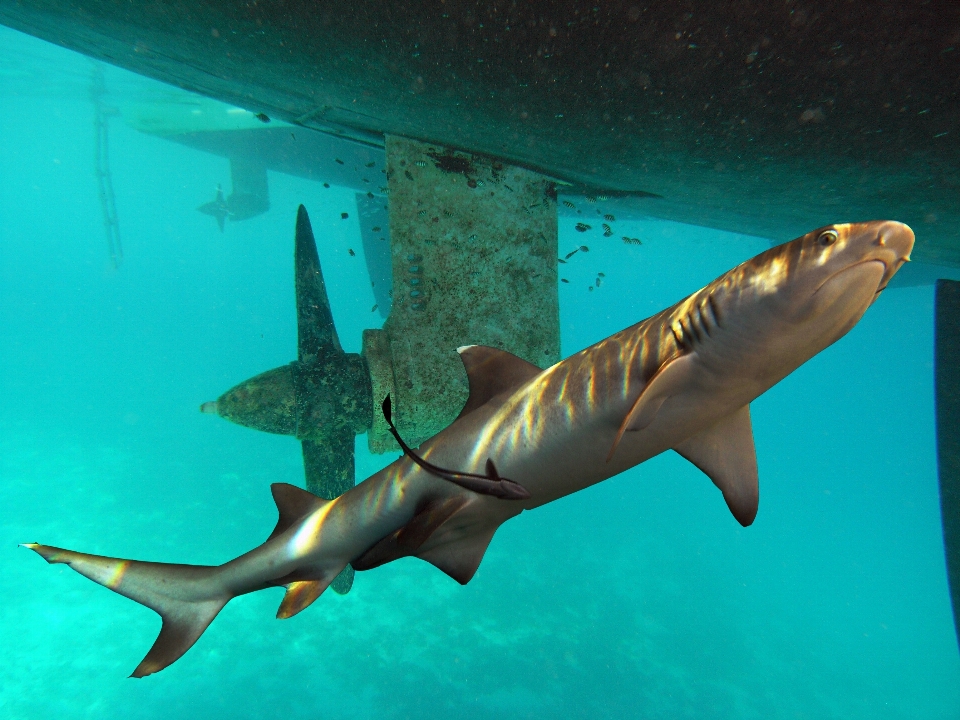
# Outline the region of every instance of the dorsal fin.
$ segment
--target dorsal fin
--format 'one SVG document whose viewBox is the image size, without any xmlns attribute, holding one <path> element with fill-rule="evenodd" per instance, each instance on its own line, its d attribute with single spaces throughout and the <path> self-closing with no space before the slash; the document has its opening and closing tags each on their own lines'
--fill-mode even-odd
<svg viewBox="0 0 960 720">
<path fill-rule="evenodd" d="M 759 499 L 757 462 L 748 404 L 734 413 L 674 447 L 677 452 L 707 474 L 722 493 L 732 514 L 744 526 L 750 525 L 756 517 Z"/>
<path fill-rule="evenodd" d="M 466 371 L 469 383 L 469 397 L 458 418 L 463 417 L 501 393 L 515 389 L 542 372 L 540 368 L 508 352 L 487 346 L 474 345 L 457 348 Z"/>
<path fill-rule="evenodd" d="M 273 483 L 270 488 L 279 512 L 279 518 L 275 528 L 269 537 L 268 541 L 285 531 L 305 516 L 329 502 L 320 498 L 305 490 L 286 483 Z"/>
</svg>

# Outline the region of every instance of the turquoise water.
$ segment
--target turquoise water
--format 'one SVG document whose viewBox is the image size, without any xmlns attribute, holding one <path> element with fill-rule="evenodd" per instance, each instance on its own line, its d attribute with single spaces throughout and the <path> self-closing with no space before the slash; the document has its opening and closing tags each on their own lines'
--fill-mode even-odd
<svg viewBox="0 0 960 720">
<path fill-rule="evenodd" d="M 932 286 L 888 290 L 851 333 L 752 404 L 761 480 L 760 514 L 750 529 L 738 526 L 707 477 L 672 453 L 510 522 L 498 532 L 474 580 L 463 588 L 428 564 L 410 558 L 359 575 L 345 598 L 329 593 L 291 621 L 274 620 L 282 589 L 235 598 L 182 660 L 147 680 L 126 679 L 156 637 L 160 619 L 150 611 L 16 545 L 36 540 L 91 553 L 172 562 L 219 564 L 262 542 L 275 524 L 270 482 L 303 483 L 300 449 L 293 439 L 254 432 L 199 413 L 198 405 L 251 375 L 295 359 L 292 236 L 297 204 L 309 209 L 340 337 L 347 352 L 359 352 L 360 330 L 380 324 L 362 260 L 346 252 L 359 243 L 351 190 L 271 174 L 271 211 L 220 231 L 194 208 L 228 177 L 227 161 L 136 132 L 118 118 L 111 122 L 111 158 L 125 258 L 118 270 L 109 265 L 93 173 L 93 108 L 88 96 L 89 60 L 0 29 L 0 440 L 0 718 L 490 718 L 960 718 L 960 665 L 946 585 L 937 493 L 932 394 Z M 563 271 L 572 283 L 560 286 L 562 351 L 565 356 L 676 301 L 770 244 L 767 240 L 635 217 L 617 224 L 643 246 L 596 242 Z M 155 97 L 156 84 L 107 68 L 111 92 Z M 362 436 L 357 441 L 358 477 L 365 477 L 395 457 L 369 455 Z M 561 221 L 560 249 L 583 241 L 567 217 Z M 607 276 L 602 288 L 586 292 L 599 270 Z"/>
</svg>

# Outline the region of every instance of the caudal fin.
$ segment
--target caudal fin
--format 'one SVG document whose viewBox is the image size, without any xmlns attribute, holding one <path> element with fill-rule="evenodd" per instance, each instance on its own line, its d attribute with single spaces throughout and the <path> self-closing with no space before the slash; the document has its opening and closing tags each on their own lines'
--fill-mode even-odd
<svg viewBox="0 0 960 720">
<path fill-rule="evenodd" d="M 86 577 L 157 612 L 162 617 L 162 628 L 151 649 L 133 672 L 131 677 L 143 677 L 163 669 L 181 657 L 196 641 L 232 596 L 224 591 L 215 580 L 219 568 L 212 567 L 133 561 L 86 554 L 34 543 L 23 545 L 36 552 L 49 563 L 64 563 Z"/>
</svg>

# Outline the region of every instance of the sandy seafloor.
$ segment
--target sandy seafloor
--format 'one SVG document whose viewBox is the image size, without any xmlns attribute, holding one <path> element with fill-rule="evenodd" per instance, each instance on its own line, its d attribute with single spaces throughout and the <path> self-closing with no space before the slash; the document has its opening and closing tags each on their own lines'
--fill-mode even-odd
<svg viewBox="0 0 960 720">
<path fill-rule="evenodd" d="M 463 588 L 431 566 L 410 558 L 361 575 L 346 598 L 329 593 L 293 620 L 275 621 L 281 588 L 234 599 L 181 661 L 147 680 L 126 679 L 160 629 L 157 615 L 59 566 L 49 566 L 16 543 L 36 541 L 104 555 L 201 564 L 221 563 L 264 541 L 276 519 L 268 484 L 303 481 L 299 447 L 291 438 L 262 434 L 198 413 L 198 405 L 253 374 L 293 360 L 296 341 L 292 277 L 292 231 L 298 203 L 309 209 L 341 339 L 347 351 L 359 351 L 360 330 L 379 323 L 359 249 L 351 191 L 272 174 L 270 212 L 218 232 L 212 220 L 194 211 L 229 175 L 226 161 L 135 132 L 118 119 L 111 123 L 112 161 L 125 258 L 118 271 L 108 265 L 93 172 L 93 109 L 84 89 L 89 60 L 0 29 L 0 438 L 0 717 L 9 720 L 96 718 L 793 718 L 960 718 L 960 665 L 946 585 L 937 493 L 932 390 L 932 286 L 889 290 L 850 333 L 752 405 L 761 477 L 761 507 L 755 525 L 741 529 L 708 479 L 672 452 L 605 483 L 511 521 L 498 532 L 474 580 Z M 562 268 L 572 283 L 560 286 L 563 355 L 567 355 L 672 303 L 768 245 L 766 240 L 651 220 L 618 221 L 618 233 L 643 238 L 641 247 L 593 236 L 590 250 Z M 369 455 L 362 436 L 357 441 L 358 475 L 363 478 L 393 457 Z M 109 68 L 106 81 L 129 90 L 152 84 Z M 560 251 L 585 241 L 562 217 Z M 598 270 L 606 274 L 604 287 L 587 292 Z M 42 88 L 29 80 L 33 69 L 48 81 Z"/>
</svg>

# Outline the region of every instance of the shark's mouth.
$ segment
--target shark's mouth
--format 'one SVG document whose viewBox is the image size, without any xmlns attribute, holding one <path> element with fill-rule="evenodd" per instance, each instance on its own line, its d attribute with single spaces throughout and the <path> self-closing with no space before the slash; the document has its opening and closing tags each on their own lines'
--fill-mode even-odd
<svg viewBox="0 0 960 720">
<path fill-rule="evenodd" d="M 884 275 L 880 283 L 876 292 L 877 297 L 885 289 L 894 276 L 901 268 L 905 264 L 909 262 L 909 258 L 897 258 L 890 269 L 892 264 L 884 263 L 885 269 Z"/>
<path fill-rule="evenodd" d="M 853 264 L 831 275 L 825 280 L 821 284 L 817 289 L 814 294 L 818 294 L 827 289 L 834 287 L 838 283 L 854 274 L 867 276 L 866 271 L 876 269 L 868 266 L 879 266 L 881 273 L 877 280 L 877 289 L 875 295 L 882 291 L 886 286 L 893 274 L 888 272 L 888 264 L 879 258 L 870 258 Z M 857 283 L 862 281 L 853 281 Z"/>
<path fill-rule="evenodd" d="M 838 304 L 848 308 L 859 317 L 877 298 L 888 280 L 887 264 L 879 258 L 871 258 L 851 265 L 829 276 L 820 286 L 813 295 L 815 307 L 819 308 L 818 312 L 824 312 Z"/>
</svg>

